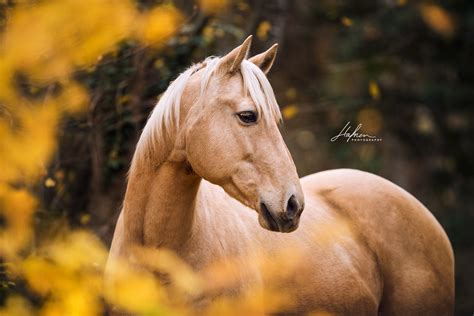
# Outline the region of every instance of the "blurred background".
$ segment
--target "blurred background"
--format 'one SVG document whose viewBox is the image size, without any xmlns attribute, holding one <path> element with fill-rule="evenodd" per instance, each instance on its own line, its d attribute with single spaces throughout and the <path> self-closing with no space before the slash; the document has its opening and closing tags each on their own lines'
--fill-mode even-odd
<svg viewBox="0 0 474 316">
<path fill-rule="evenodd" d="M 102 56 L 95 66 L 75 72 L 74 78 L 88 89 L 90 97 L 85 111 L 80 115 L 63 119 L 60 124 L 59 146 L 37 189 L 41 206 L 35 217 L 38 234 L 50 234 L 66 225 L 91 229 L 109 245 L 126 186 L 126 175 L 135 145 L 148 115 L 167 86 L 184 69 L 208 56 L 225 54 L 250 34 L 255 35 L 250 54 L 260 53 L 276 42 L 280 45 L 276 62 L 269 76 L 285 119 L 283 133 L 301 176 L 332 168 L 356 168 L 375 173 L 392 181 L 411 193 L 429 208 L 447 232 L 454 248 L 456 260 L 456 315 L 471 315 L 474 311 L 474 123 L 474 2 L 468 0 L 434 1 L 384 0 L 344 1 L 340 0 L 206 1 L 199 6 L 191 1 L 170 1 L 182 12 L 184 19 L 183 27 L 168 40 L 160 45 L 146 45 L 136 40 L 125 40 L 115 51 Z M 382 139 L 376 143 L 330 142 L 347 122 L 362 124 L 362 131 Z M 0 0 L 0 20 L 5 22 L 9 10 L 21 4 Z M 136 4 L 143 12 L 164 1 L 140 0 Z"/>
</svg>

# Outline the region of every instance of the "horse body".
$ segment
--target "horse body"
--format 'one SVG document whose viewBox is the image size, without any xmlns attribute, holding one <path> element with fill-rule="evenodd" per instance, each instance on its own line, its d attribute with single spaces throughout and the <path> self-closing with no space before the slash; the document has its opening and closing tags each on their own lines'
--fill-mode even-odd
<svg viewBox="0 0 474 316">
<path fill-rule="evenodd" d="M 239 130 L 229 136 L 222 131 L 226 125 L 216 127 L 217 133 L 210 124 L 201 128 L 207 118 L 194 113 L 196 106 L 191 106 L 198 97 L 196 83 L 191 79 L 183 90 L 180 117 L 190 129 L 183 141 L 178 134 L 174 136 L 164 158 L 160 162 L 134 158 L 122 212 L 118 220 L 109 258 L 122 257 L 127 258 L 131 247 L 135 244 L 153 248 L 170 248 L 208 281 L 209 290 L 197 305 L 202 306 L 218 295 L 237 295 L 252 287 L 279 286 L 295 303 L 289 310 L 296 313 L 319 311 L 348 315 L 452 315 L 454 295 L 453 256 L 450 244 L 442 228 L 425 207 L 403 189 L 377 176 L 364 172 L 344 169 L 322 172 L 298 180 L 294 166 L 282 164 L 292 160 L 275 129 L 252 132 L 253 137 L 264 139 L 268 136 L 279 141 L 265 148 L 277 151 L 281 157 L 261 156 L 257 159 L 251 154 L 258 145 L 246 141 Z M 225 287 L 213 285 L 212 270 L 207 269 L 216 262 L 234 261 L 239 268 L 235 282 Z M 269 276 L 263 265 L 257 264 L 255 258 L 272 258 L 286 254 L 282 250 L 292 250 L 281 266 Z M 228 156 L 215 147 L 222 142 L 235 158 L 242 154 L 230 144 L 238 143 L 240 148 L 247 148 L 239 164 L 220 164 L 216 157 L 224 160 Z M 267 51 L 256 63 L 265 71 L 269 70 L 268 61 L 274 58 Z M 243 49 L 239 47 L 228 63 L 225 58 L 219 62 L 233 68 Z M 205 168 L 205 159 L 214 160 L 212 172 Z M 231 80 L 225 93 L 236 90 Z M 291 234 L 276 233 L 269 230 L 280 230 Z M 284 208 L 281 213 L 276 212 L 282 203 Z M 205 140 L 214 145 L 202 145 Z M 199 118 L 188 121 L 194 115 Z M 215 139 L 223 133 L 223 139 Z M 279 168 L 270 169 L 273 164 Z M 250 171 L 257 174 L 255 179 Z"/>
<path fill-rule="evenodd" d="M 301 264 L 292 267 L 289 274 L 284 271 L 282 281 L 288 294 L 297 302 L 293 312 L 324 311 L 341 314 L 374 315 L 378 313 L 385 315 L 450 315 L 453 310 L 452 304 L 454 295 L 453 270 L 443 268 L 453 266 L 453 256 L 449 242 L 444 232 L 426 208 L 404 190 L 381 178 L 365 172 L 341 169 L 314 174 L 301 179 L 307 205 L 299 229 L 288 235 L 277 234 L 264 230 L 257 224 L 254 212 L 228 196 L 220 187 L 202 180 L 194 203 L 191 238 L 167 245 L 149 238 L 144 244 L 149 247 L 171 247 L 197 271 L 202 271 L 214 262 L 227 259 L 245 261 L 257 252 L 269 256 L 281 249 L 298 249 L 302 251 Z M 352 233 L 336 242 L 327 242 L 325 227 L 339 234 L 341 221 L 349 225 Z M 249 286 L 248 282 L 264 282 L 258 268 L 242 278 L 239 285 L 231 292 L 239 292 Z M 116 238 L 124 231 L 123 218 L 118 223 L 111 252 L 125 252 L 124 243 Z M 322 230 L 323 240 L 318 242 L 318 229 Z M 178 189 L 174 183 L 168 183 L 174 192 Z M 174 231 L 170 229 L 169 233 L 172 237 Z M 212 283 L 212 275 L 207 279 Z"/>
</svg>

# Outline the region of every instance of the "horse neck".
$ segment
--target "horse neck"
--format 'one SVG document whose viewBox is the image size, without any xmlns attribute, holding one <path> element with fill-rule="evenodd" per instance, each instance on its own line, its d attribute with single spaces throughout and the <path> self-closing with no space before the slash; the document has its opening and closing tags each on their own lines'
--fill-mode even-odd
<svg viewBox="0 0 474 316">
<path fill-rule="evenodd" d="M 157 167 L 136 165 L 132 169 L 130 175 L 124 202 L 124 215 L 125 241 L 151 247 L 165 247 L 176 250 L 185 243 L 192 235 L 195 218 L 196 197 L 201 179 L 189 170 L 185 162 L 173 162 L 165 161 Z M 140 163 L 145 164 L 145 160 Z"/>
<path fill-rule="evenodd" d="M 175 131 L 170 134 L 164 133 L 159 140 L 153 138 L 154 132 L 152 127 L 161 122 L 149 122 L 150 126 L 146 127 L 140 139 L 132 162 L 127 189 L 124 201 L 124 233 L 125 241 L 153 247 L 165 246 L 175 250 L 188 240 L 192 232 L 195 221 L 196 198 L 201 179 L 189 169 L 182 152 L 179 131 Z M 181 97 L 180 112 L 180 127 L 183 122 L 191 106 L 199 95 L 200 80 L 198 75 L 189 79 Z M 148 146 L 152 143 L 156 146 Z"/>
</svg>

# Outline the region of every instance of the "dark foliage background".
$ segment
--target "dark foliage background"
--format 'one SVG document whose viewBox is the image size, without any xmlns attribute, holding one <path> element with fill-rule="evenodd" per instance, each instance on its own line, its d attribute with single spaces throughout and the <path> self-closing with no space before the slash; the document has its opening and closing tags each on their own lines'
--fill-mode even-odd
<svg viewBox="0 0 474 316">
<path fill-rule="evenodd" d="M 385 0 L 369 1 L 310 0 L 234 1 L 227 10 L 216 15 L 207 15 L 201 12 L 189 1 L 176 0 L 175 4 L 189 17 L 183 31 L 162 48 L 143 47 L 133 42 L 124 43 L 116 54 L 103 57 L 97 67 L 78 72 L 77 76 L 88 87 L 92 96 L 88 111 L 80 118 L 64 120 L 59 150 L 47 174 L 58 185 L 39 188 L 43 204 L 37 224 L 50 233 L 61 226 L 46 219 L 59 218 L 73 226 L 85 226 L 97 232 L 106 242 L 110 241 L 121 204 L 126 181 L 126 174 L 136 141 L 150 111 L 171 80 L 192 63 L 211 55 L 222 54 L 237 45 L 249 34 L 256 34 L 251 53 L 261 52 L 275 42 L 280 43 L 278 59 L 269 77 L 286 118 L 284 134 L 301 176 L 331 168 L 358 168 L 378 174 L 400 185 L 419 199 L 430 209 L 446 230 L 455 250 L 456 260 L 457 314 L 472 314 L 474 310 L 474 244 L 474 196 L 473 122 L 474 76 L 474 2 L 468 0 L 425 2 Z M 363 124 L 364 131 L 384 139 L 377 143 L 360 143 L 330 142 L 348 121 Z M 144 9 L 161 1 L 138 1 Z M 443 11 L 430 13 L 425 5 L 434 6 Z"/>
</svg>

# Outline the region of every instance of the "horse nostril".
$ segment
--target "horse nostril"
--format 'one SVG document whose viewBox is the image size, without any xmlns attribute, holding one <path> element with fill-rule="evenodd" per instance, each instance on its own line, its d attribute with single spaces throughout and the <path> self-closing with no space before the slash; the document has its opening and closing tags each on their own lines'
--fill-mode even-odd
<svg viewBox="0 0 474 316">
<path fill-rule="evenodd" d="M 287 203 L 286 212 L 286 217 L 289 219 L 293 219 L 297 213 L 298 212 L 298 208 L 299 206 L 295 196 L 293 194 L 289 199 Z"/>
</svg>

